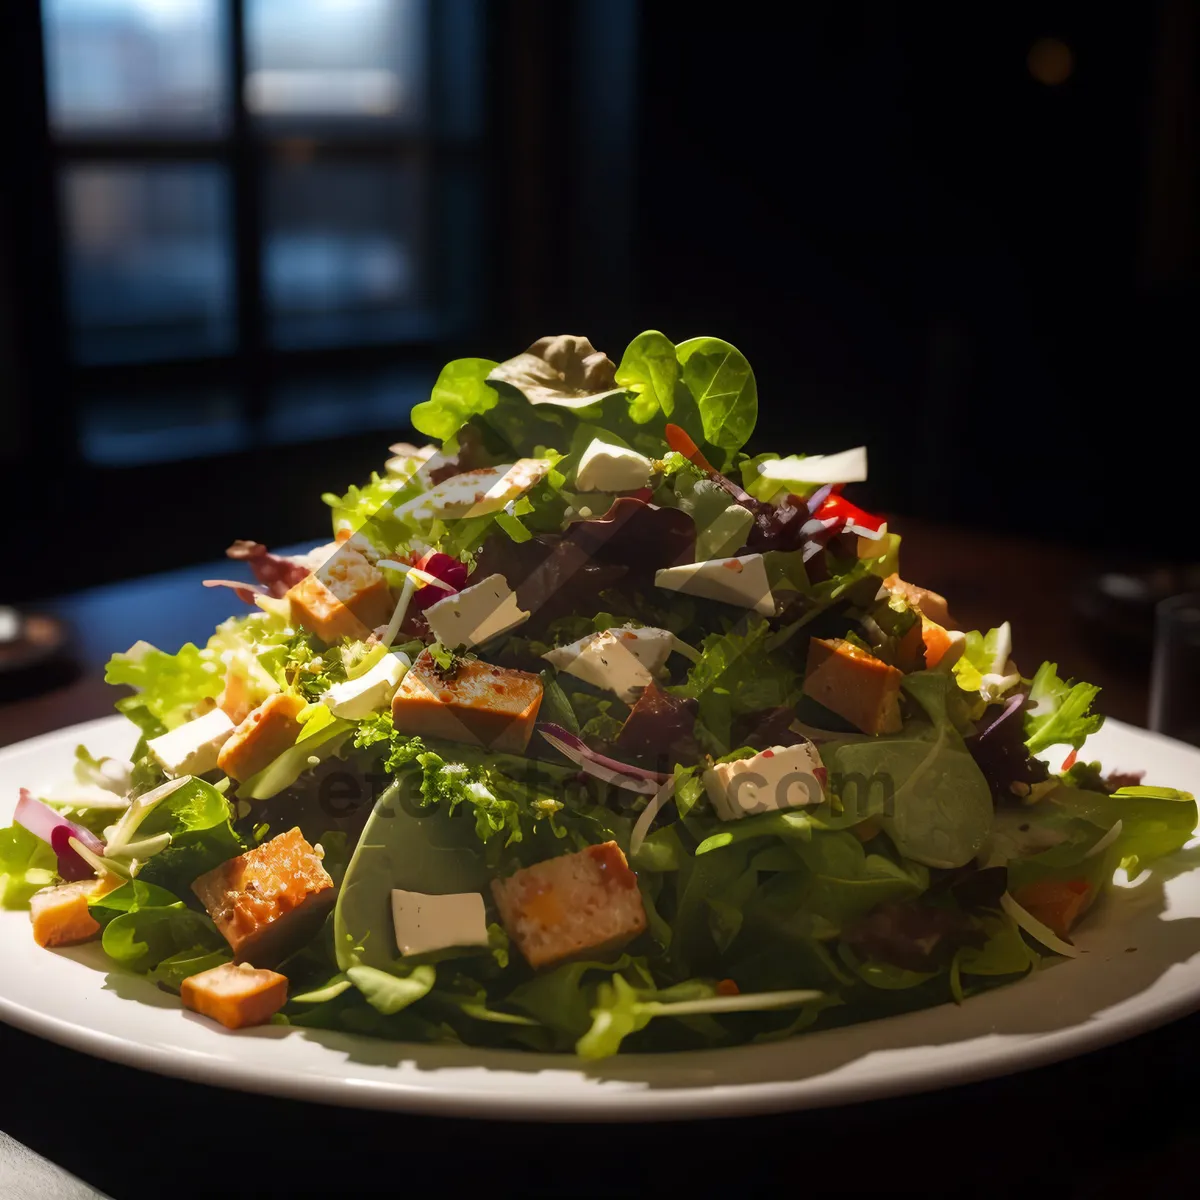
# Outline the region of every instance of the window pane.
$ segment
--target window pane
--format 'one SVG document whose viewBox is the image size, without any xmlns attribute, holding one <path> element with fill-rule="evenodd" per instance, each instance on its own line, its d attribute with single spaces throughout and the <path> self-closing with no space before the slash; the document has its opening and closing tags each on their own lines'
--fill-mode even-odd
<svg viewBox="0 0 1200 1200">
<path fill-rule="evenodd" d="M 48 98 L 51 124 L 57 132 L 70 135 L 156 134 L 211 135 L 223 129 L 227 117 L 226 7 L 222 0 L 43 0 Z"/>
<path fill-rule="evenodd" d="M 264 275 L 272 340 L 281 347 L 397 339 L 420 339 L 430 336 L 431 316 L 426 306 L 421 228 L 423 172 L 416 164 L 322 162 L 276 164 L 269 170 L 266 191 L 267 225 L 264 248 Z"/>
<path fill-rule="evenodd" d="M 437 371 L 397 368 L 354 375 L 309 376 L 281 383 L 272 392 L 263 426 L 263 437 L 270 444 L 299 443 L 337 438 L 368 430 L 400 431 L 408 428 L 411 411 L 415 404 L 428 399 Z"/>
<path fill-rule="evenodd" d="M 258 119 L 278 125 L 350 123 L 360 128 L 375 125 L 413 125 L 423 120 L 425 109 L 427 0 L 246 0 L 248 74 L 244 85 L 247 108 Z"/>
<path fill-rule="evenodd" d="M 79 361 L 94 362 L 195 355 L 228 351 L 234 339 L 234 287 L 232 257 L 229 242 L 227 180 L 222 167 L 201 165 L 82 165 L 69 168 L 62 179 L 66 236 L 68 297 L 74 353 Z"/>
<path fill-rule="evenodd" d="M 137 398 L 95 398 L 82 401 L 78 418 L 83 459 L 99 465 L 122 466 L 151 462 L 166 462 L 209 455 L 231 453 L 244 449 L 250 443 L 250 430 L 233 393 L 214 388 L 182 391 Z"/>
</svg>

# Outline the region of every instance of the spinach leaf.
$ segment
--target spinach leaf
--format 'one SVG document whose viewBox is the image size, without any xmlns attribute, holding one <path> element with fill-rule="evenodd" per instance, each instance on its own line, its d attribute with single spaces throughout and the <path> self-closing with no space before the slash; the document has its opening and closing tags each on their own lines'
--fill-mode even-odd
<svg viewBox="0 0 1200 1200">
<path fill-rule="evenodd" d="M 730 452 L 740 449 L 752 434 L 757 418 L 758 401 L 754 374 L 744 355 L 729 343 L 717 338 L 701 337 L 682 342 L 675 350 L 682 369 L 682 378 L 699 408 L 706 440 Z"/>
<path fill-rule="evenodd" d="M 393 1015 L 427 995 L 436 980 L 435 968 L 427 964 L 406 969 L 397 964 L 390 972 L 367 966 L 352 966 L 346 970 L 346 976 L 374 1009 L 385 1015 Z"/>
<path fill-rule="evenodd" d="M 628 345 L 616 370 L 616 383 L 634 393 L 634 398 L 630 404 L 630 416 L 638 423 L 649 423 L 661 414 L 672 418 L 680 372 L 674 344 L 659 331 L 648 331 L 639 335 Z"/>
<path fill-rule="evenodd" d="M 338 968 L 344 971 L 360 965 L 389 971 L 397 959 L 391 907 L 391 892 L 395 888 L 431 893 L 483 891 L 490 879 L 471 820 L 452 817 L 442 808 L 420 808 L 421 772 L 406 769 L 378 800 L 347 868 L 334 913 L 335 950 Z"/>
<path fill-rule="evenodd" d="M 860 820 L 881 807 L 883 826 L 903 856 L 930 867 L 952 868 L 967 864 L 986 843 L 991 831 L 993 808 L 989 785 L 967 749 L 948 712 L 950 677 L 926 670 L 905 677 L 903 688 L 923 708 L 926 719 L 909 718 L 900 734 L 879 736 L 874 739 L 828 743 L 821 751 L 845 806 L 853 805 Z"/>
</svg>

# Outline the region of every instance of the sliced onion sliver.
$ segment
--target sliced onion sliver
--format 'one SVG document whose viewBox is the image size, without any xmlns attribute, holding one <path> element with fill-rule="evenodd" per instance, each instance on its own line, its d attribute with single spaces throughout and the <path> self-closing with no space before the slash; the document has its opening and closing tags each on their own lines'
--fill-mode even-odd
<svg viewBox="0 0 1200 1200">
<path fill-rule="evenodd" d="M 1105 851 L 1121 834 L 1123 827 L 1123 819 L 1118 819 L 1114 824 L 1083 856 L 1085 860 L 1093 857 Z"/>
<path fill-rule="evenodd" d="M 58 872 L 66 880 L 88 879 L 93 873 L 92 866 L 69 844 L 72 838 L 87 849 L 98 855 L 104 854 L 104 844 L 95 834 L 67 819 L 56 811 L 35 798 L 27 789 L 22 788 L 13 818 L 14 822 L 48 845 L 54 850 L 58 860 Z"/>
<path fill-rule="evenodd" d="M 551 723 L 542 723 L 537 728 L 542 737 L 583 770 L 597 778 L 623 788 L 643 794 L 652 794 L 671 776 L 642 769 L 599 754 L 586 745 L 580 738 L 559 726 Z"/>
<path fill-rule="evenodd" d="M 635 857 L 640 849 L 654 820 L 665 805 L 674 797 L 675 781 L 673 775 L 657 791 L 645 809 L 640 815 L 632 831 L 630 841 L 630 857 Z"/>
<path fill-rule="evenodd" d="M 1074 958 L 1080 956 L 1080 949 L 1059 937 L 1043 923 L 1018 904 L 1009 893 L 1005 892 L 1000 899 L 1001 908 L 1026 932 L 1045 947 L 1065 957 Z"/>
</svg>

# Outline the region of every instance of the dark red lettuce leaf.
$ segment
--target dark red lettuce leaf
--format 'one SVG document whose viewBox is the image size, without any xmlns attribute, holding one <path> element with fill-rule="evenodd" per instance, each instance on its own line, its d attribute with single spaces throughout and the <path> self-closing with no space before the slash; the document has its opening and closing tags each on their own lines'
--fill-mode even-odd
<svg viewBox="0 0 1200 1200">
<path fill-rule="evenodd" d="M 912 971 L 931 971 L 947 965 L 957 950 L 964 946 L 982 947 L 987 939 L 967 914 L 959 909 L 900 902 L 894 902 L 880 906 L 843 933 L 844 940 L 861 956 Z"/>
<path fill-rule="evenodd" d="M 652 683 L 645 688 L 633 707 L 616 740 L 616 745 L 622 756 L 636 760 L 638 765 L 669 772 L 676 761 L 691 762 L 700 757 L 693 735 L 698 705 L 697 701 L 673 696 Z"/>
<path fill-rule="evenodd" d="M 247 563 L 258 582 L 268 589 L 273 596 L 282 597 L 295 585 L 312 573 L 309 566 L 286 556 L 271 554 L 265 545 L 253 541 L 237 540 L 226 550 L 226 557 Z"/>
<path fill-rule="evenodd" d="M 985 777 L 996 801 L 1012 803 L 1028 793 L 1031 786 L 1048 778 L 1050 772 L 1045 764 L 1030 755 L 1025 743 L 1023 715 L 1027 699 L 1022 693 L 1008 699 L 1001 712 L 991 708 L 978 725 L 976 734 L 965 739 L 966 746 Z"/>
<path fill-rule="evenodd" d="M 807 740 L 789 727 L 796 718 L 795 708 L 786 706 L 762 710 L 739 716 L 734 719 L 732 730 L 732 743 L 736 746 L 748 746 L 758 750 L 776 746 L 789 746 L 799 744 Z"/>
<path fill-rule="evenodd" d="M 598 611 L 601 593 L 610 588 L 629 591 L 653 586 L 654 573 L 658 568 L 694 561 L 695 529 L 692 517 L 677 510 L 651 507 L 641 500 L 622 496 L 602 517 L 573 523 L 565 534 L 547 533 L 517 544 L 501 531 L 491 534 L 479 555 L 475 573 L 478 578 L 501 572 L 517 595 L 519 604 L 534 615 L 525 631 L 531 633 L 560 616 Z"/>
</svg>

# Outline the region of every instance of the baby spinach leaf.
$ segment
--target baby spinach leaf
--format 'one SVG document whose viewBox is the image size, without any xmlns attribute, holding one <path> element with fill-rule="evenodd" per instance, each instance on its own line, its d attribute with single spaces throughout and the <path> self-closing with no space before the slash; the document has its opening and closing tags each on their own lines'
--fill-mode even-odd
<svg viewBox="0 0 1200 1200">
<path fill-rule="evenodd" d="M 757 418 L 757 390 L 753 372 L 744 355 L 729 343 L 717 338 L 701 337 L 682 342 L 676 349 L 683 380 L 699 408 L 706 440 L 728 451 L 738 450 L 751 437 Z"/>
</svg>

